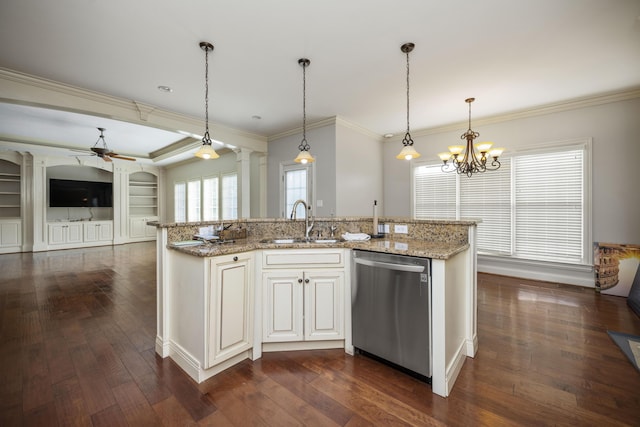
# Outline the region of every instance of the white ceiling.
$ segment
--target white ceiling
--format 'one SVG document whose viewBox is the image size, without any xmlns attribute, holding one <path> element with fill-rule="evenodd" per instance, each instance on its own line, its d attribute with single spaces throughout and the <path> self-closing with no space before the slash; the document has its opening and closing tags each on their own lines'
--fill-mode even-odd
<svg viewBox="0 0 640 427">
<path fill-rule="evenodd" d="M 303 56 L 312 60 L 307 72 L 307 123 L 337 116 L 378 134 L 402 133 L 406 126 L 406 62 L 399 46 L 408 41 L 417 44 L 411 55 L 411 129 L 423 129 L 467 120 L 466 98 L 474 96 L 473 117 L 478 118 L 640 86 L 640 0 L 406 0 L 384 1 L 360 0 L 248 0 L 244 1 L 192 0 L 181 2 L 169 0 L 67 0 L 44 2 L 40 0 L 1 0 L 0 13 L 0 67 L 147 104 L 201 119 L 204 115 L 204 53 L 197 44 L 207 40 L 216 46 L 210 57 L 210 121 L 267 137 L 300 127 L 302 118 L 302 70 L 296 61 Z M 111 149 L 129 155 L 143 156 L 185 136 L 158 130 L 140 132 L 136 125 L 0 103 L 0 135 L 31 139 L 37 143 L 87 148 L 97 140 L 96 127 L 107 127 L 106 139 Z M 170 86 L 174 92 L 164 93 L 156 88 L 160 85 Z"/>
</svg>

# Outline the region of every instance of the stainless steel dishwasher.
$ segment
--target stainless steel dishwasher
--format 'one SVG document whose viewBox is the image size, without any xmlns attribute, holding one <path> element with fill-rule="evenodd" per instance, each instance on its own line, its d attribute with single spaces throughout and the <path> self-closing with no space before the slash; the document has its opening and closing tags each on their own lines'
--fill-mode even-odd
<svg viewBox="0 0 640 427">
<path fill-rule="evenodd" d="M 430 259 L 358 250 L 353 250 L 352 255 L 352 328 L 353 344 L 356 350 L 379 358 L 417 374 L 429 382 L 432 375 L 431 362 L 431 292 Z"/>
</svg>

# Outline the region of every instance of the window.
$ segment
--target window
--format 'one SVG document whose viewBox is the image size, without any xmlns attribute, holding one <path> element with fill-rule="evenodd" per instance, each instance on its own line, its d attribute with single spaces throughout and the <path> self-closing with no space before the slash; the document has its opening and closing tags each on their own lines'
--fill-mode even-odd
<svg viewBox="0 0 640 427">
<path fill-rule="evenodd" d="M 502 159 L 500 169 L 474 175 L 470 178 L 453 173 L 442 173 L 439 164 L 417 164 L 413 171 L 413 185 L 414 217 L 419 218 L 481 218 L 482 222 L 478 225 L 477 242 L 479 252 L 532 260 L 553 261 L 577 264 L 588 264 L 590 259 L 589 236 L 590 200 L 588 196 L 590 185 L 590 142 L 551 147 L 540 150 L 518 153 Z"/>
<path fill-rule="evenodd" d="M 219 219 L 219 177 L 214 177 L 204 178 L 202 181 L 202 217 L 203 221 L 213 221 Z"/>
<path fill-rule="evenodd" d="M 234 174 L 227 174 L 222 176 L 222 220 L 238 219 L 237 174 L 233 173 Z"/>
<path fill-rule="evenodd" d="M 311 195 L 311 173 L 312 169 L 310 164 L 303 165 L 299 164 L 282 165 L 282 178 L 283 186 L 281 190 L 283 203 L 283 217 L 288 218 L 291 214 L 295 201 L 301 199 L 308 203 L 312 200 Z M 303 205 L 298 205 L 296 212 L 296 218 L 303 218 L 305 214 Z"/>
<path fill-rule="evenodd" d="M 179 182 L 174 184 L 174 222 L 186 222 L 186 186 L 184 182 Z"/>
<path fill-rule="evenodd" d="M 187 217 L 189 222 L 196 222 L 201 220 L 201 180 L 193 180 L 188 182 L 187 191 Z"/>
</svg>

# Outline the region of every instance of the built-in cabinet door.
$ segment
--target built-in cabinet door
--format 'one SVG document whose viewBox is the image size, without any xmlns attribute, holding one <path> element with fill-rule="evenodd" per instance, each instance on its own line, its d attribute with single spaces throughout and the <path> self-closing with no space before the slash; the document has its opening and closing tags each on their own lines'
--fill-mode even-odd
<svg viewBox="0 0 640 427">
<path fill-rule="evenodd" d="M 12 220 L 8 221 L 0 221 L 0 247 L 5 247 L 18 246 L 22 244 L 21 224 L 20 220 Z"/>
<path fill-rule="evenodd" d="M 87 242 L 108 241 L 113 239 L 112 222 L 84 222 L 84 241 Z"/>
<path fill-rule="evenodd" d="M 286 270 L 263 273 L 263 342 L 277 342 L 300 341 L 304 340 L 303 305 L 304 291 L 303 280 L 303 272 L 299 270 Z"/>
<path fill-rule="evenodd" d="M 253 340 L 253 290 L 254 278 L 253 253 L 242 253 L 211 258 L 211 280 L 209 290 L 209 331 L 208 368 L 251 348 Z"/>
<path fill-rule="evenodd" d="M 146 221 L 144 218 L 130 218 L 130 231 L 129 236 L 132 238 L 138 238 L 145 237 L 145 233 Z"/>
<path fill-rule="evenodd" d="M 48 231 L 48 243 L 51 245 L 73 243 L 79 243 L 83 242 L 83 230 L 82 223 L 63 223 L 59 224 L 49 224 Z"/>
<path fill-rule="evenodd" d="M 67 238 L 66 243 L 79 243 L 83 242 L 83 230 L 82 223 L 72 223 L 67 225 Z"/>
<path fill-rule="evenodd" d="M 328 340 L 344 338 L 343 294 L 344 290 L 344 273 L 340 271 L 324 271 L 312 272 L 306 271 L 304 275 L 305 291 L 305 340 Z"/>
</svg>

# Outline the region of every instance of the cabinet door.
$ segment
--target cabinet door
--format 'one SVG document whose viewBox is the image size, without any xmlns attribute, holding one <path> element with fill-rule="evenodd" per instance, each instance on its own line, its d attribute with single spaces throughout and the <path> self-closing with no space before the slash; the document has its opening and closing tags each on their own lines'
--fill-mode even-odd
<svg viewBox="0 0 640 427">
<path fill-rule="evenodd" d="M 11 246 L 16 246 L 22 244 L 21 233 L 21 222 L 0 222 L 0 247 Z"/>
<path fill-rule="evenodd" d="M 146 221 L 144 218 L 130 218 L 130 228 L 129 237 L 136 238 L 145 237 L 145 233 Z"/>
<path fill-rule="evenodd" d="M 209 300 L 209 334 L 208 367 L 213 366 L 242 352 L 251 348 L 253 340 L 253 253 L 247 253 L 216 257 L 211 260 L 211 280 Z"/>
<path fill-rule="evenodd" d="M 344 285 L 344 271 L 322 271 L 314 272 L 306 271 L 304 275 L 305 289 L 305 340 L 328 340 L 344 338 L 344 316 L 343 299 Z"/>
<path fill-rule="evenodd" d="M 101 241 L 108 241 L 113 239 L 112 223 L 110 222 L 103 222 L 98 225 L 98 239 Z"/>
<path fill-rule="evenodd" d="M 69 243 L 79 243 L 83 242 L 83 230 L 82 223 L 73 223 L 66 226 L 67 233 L 67 237 L 66 242 Z"/>
<path fill-rule="evenodd" d="M 152 226 L 146 225 L 146 222 L 152 221 L 156 221 L 159 219 L 156 217 L 149 217 L 145 218 L 145 237 L 148 237 L 155 238 L 157 230 L 155 226 Z"/>
<path fill-rule="evenodd" d="M 303 321 L 303 295 L 304 291 L 302 271 L 297 270 L 286 270 L 263 273 L 263 342 L 276 342 L 299 341 L 304 340 Z"/>
<path fill-rule="evenodd" d="M 49 224 L 48 229 L 48 242 L 50 245 L 55 244 L 62 244 L 66 243 L 66 229 L 67 225 L 59 224 Z"/>
<path fill-rule="evenodd" d="M 95 223 L 84 223 L 84 241 L 87 242 L 94 242 L 98 240 L 100 238 L 98 237 L 99 231 L 99 225 Z"/>
</svg>

